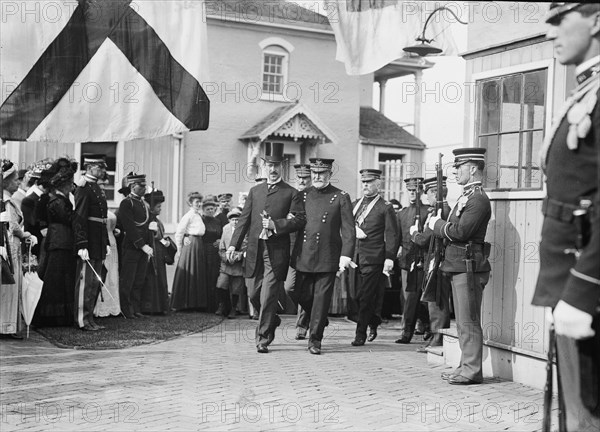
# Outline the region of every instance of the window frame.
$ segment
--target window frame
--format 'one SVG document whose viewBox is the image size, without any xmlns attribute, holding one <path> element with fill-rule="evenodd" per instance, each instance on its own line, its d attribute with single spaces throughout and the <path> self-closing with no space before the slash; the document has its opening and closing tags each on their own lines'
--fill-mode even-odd
<svg viewBox="0 0 600 432">
<path fill-rule="evenodd" d="M 289 64 L 290 52 L 283 44 L 272 43 L 264 47 L 261 52 L 260 75 L 260 81 L 261 95 L 260 100 L 283 102 L 289 102 L 290 100 L 286 96 L 286 91 L 289 80 Z M 282 77 L 281 89 L 281 93 L 277 93 L 265 91 L 263 87 L 264 83 L 265 71 L 264 71 L 266 55 L 278 56 L 282 57 L 282 69 L 281 73 Z M 274 49 L 275 47 L 279 49 Z"/>
<path fill-rule="evenodd" d="M 406 195 L 403 182 L 405 173 L 405 166 L 408 162 L 408 155 L 406 150 L 393 147 L 388 147 L 378 146 L 375 150 L 375 165 L 379 170 L 385 161 L 380 161 L 380 157 L 382 154 L 387 155 L 397 155 L 401 163 L 400 167 L 401 171 L 399 181 L 399 195 L 396 199 L 404 206 L 406 205 L 405 201 Z M 389 195 L 390 191 L 385 188 L 385 171 L 382 174 L 382 188 L 381 195 L 386 201 L 390 199 Z"/>
<path fill-rule="evenodd" d="M 552 123 L 552 117 L 554 100 L 553 87 L 554 83 L 555 63 L 553 59 L 539 61 L 486 71 L 473 74 L 471 82 L 475 100 L 471 105 L 470 116 L 471 146 L 475 147 L 479 147 L 478 136 L 478 125 L 480 104 L 479 95 L 479 81 L 495 78 L 501 79 L 510 75 L 523 74 L 537 70 L 547 69 L 545 116 L 542 141 L 550 130 Z M 542 175 L 542 188 L 538 190 L 527 190 L 517 189 L 509 190 L 487 189 L 488 196 L 493 200 L 514 200 L 543 199 L 546 195 L 546 185 Z"/>
</svg>

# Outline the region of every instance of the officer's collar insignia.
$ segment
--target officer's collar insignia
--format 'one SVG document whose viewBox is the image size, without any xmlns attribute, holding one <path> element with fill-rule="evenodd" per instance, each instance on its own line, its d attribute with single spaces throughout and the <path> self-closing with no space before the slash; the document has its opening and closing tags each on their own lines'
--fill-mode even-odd
<svg viewBox="0 0 600 432">
<path fill-rule="evenodd" d="M 597 63 L 591 66 L 579 74 L 578 74 L 576 78 L 578 84 L 581 84 L 591 78 L 599 74 L 600 72 L 600 62 L 597 62 Z"/>
</svg>

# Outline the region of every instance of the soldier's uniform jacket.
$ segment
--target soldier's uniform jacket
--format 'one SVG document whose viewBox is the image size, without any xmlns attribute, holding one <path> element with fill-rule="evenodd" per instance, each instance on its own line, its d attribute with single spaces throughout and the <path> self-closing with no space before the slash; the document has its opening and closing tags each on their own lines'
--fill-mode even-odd
<svg viewBox="0 0 600 432">
<path fill-rule="evenodd" d="M 416 203 L 411 203 L 410 205 L 401 209 L 397 216 L 399 233 L 399 243 L 402 247 L 402 251 L 400 257 L 400 267 L 405 270 L 409 270 L 410 267 L 414 258 L 407 255 L 414 253 L 412 241 L 410 234 L 410 227 L 414 225 L 417 212 L 417 207 Z M 427 218 L 429 206 L 425 204 L 421 204 L 420 221 L 421 232 L 423 230 L 425 219 Z"/>
<path fill-rule="evenodd" d="M 108 244 L 108 233 L 106 228 L 107 212 L 108 208 L 105 194 L 94 178 L 86 175 L 75 190 L 74 194 L 75 200 L 75 212 L 73 220 L 73 232 L 75 239 L 75 250 L 87 249 L 89 253 L 90 259 L 99 260 L 105 259 L 106 253 L 106 247 Z"/>
<path fill-rule="evenodd" d="M 327 272 L 334 272 L 338 270 L 340 256 L 353 257 L 356 238 L 352 210 L 352 204 L 347 193 L 330 184 L 321 190 L 311 187 L 299 193 L 303 197 L 306 213 L 306 224 L 303 230 L 297 233 L 291 264 L 297 271 L 314 273 Z"/>
<path fill-rule="evenodd" d="M 425 223 L 425 225 L 422 232 L 416 232 L 412 234 L 411 239 L 414 243 L 423 248 L 427 255 L 431 237 L 434 233 Z M 443 215 L 449 215 L 451 210 L 447 202 L 444 199 L 443 204 Z M 430 206 L 429 209 L 429 214 L 427 218 L 434 214 L 434 208 Z M 424 220 L 427 222 L 427 219 Z"/>
<path fill-rule="evenodd" d="M 544 221 L 540 246 L 540 272 L 533 300 L 534 305 L 554 307 L 561 299 L 573 306 L 590 314 L 596 313 L 600 300 L 600 199 L 599 195 L 600 141 L 599 75 L 600 65 L 596 63 L 576 77 L 580 84 L 574 90 L 546 138 L 542 152 L 547 182 L 547 196 L 543 204 Z M 583 236 L 584 244 L 578 260 L 572 252 L 577 246 L 577 230 L 572 212 L 579 207 L 582 198 L 588 198 L 592 205 L 588 210 L 587 231 Z"/>
<path fill-rule="evenodd" d="M 383 265 L 386 259 L 395 259 L 398 246 L 398 229 L 395 212 L 392 205 L 381 198 L 380 197 L 366 217 L 360 227 L 367 237 L 363 239 L 357 239 L 357 244 L 355 252 L 358 257 L 357 263 L 362 270 L 369 266 L 378 266 Z M 355 220 L 359 216 L 360 208 L 358 212 L 355 216 Z M 353 204 L 355 207 L 359 201 L 358 199 Z"/>
<path fill-rule="evenodd" d="M 491 270 L 487 255 L 484 251 L 485 237 L 488 223 L 491 217 L 491 207 L 489 198 L 483 189 L 480 182 L 474 182 L 465 186 L 457 203 L 451 211 L 447 221 L 438 220 L 434 227 L 434 233 L 438 236 L 444 238 L 447 243 L 444 260 L 440 266 L 441 270 L 447 272 L 466 273 L 466 246 L 469 242 L 473 242 L 472 255 L 474 272 L 487 272 Z"/>
<path fill-rule="evenodd" d="M 119 208 L 118 217 L 125 233 L 122 243 L 122 248 L 135 249 L 140 249 L 145 245 L 151 245 L 152 239 L 152 234 L 148 228 L 150 221 L 150 216 L 149 205 L 141 198 L 132 193 L 120 203 Z"/>
</svg>

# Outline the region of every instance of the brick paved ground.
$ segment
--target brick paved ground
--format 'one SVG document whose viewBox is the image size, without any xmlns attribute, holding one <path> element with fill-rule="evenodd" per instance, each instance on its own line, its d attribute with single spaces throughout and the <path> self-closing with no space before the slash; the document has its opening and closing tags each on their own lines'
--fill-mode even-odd
<svg viewBox="0 0 600 432">
<path fill-rule="evenodd" d="M 463 387 L 451 386 L 439 379 L 444 368 L 428 366 L 425 355 L 414 352 L 418 342 L 403 347 L 392 342 L 398 335 L 395 330 L 383 329 L 375 342 L 362 347 L 350 347 L 355 325 L 343 319 L 331 319 L 321 357 L 309 355 L 305 342 L 295 341 L 292 317 L 286 317 L 269 354 L 256 354 L 253 339 L 255 322 L 243 319 L 230 320 L 204 333 L 156 344 L 120 350 L 80 351 L 55 348 L 34 334 L 28 342 L 2 340 L 0 347 L 0 376 L 2 417 L 0 427 L 1 431 L 66 430 L 389 430 L 397 431 L 444 430 L 492 430 L 531 431 L 540 429 L 542 392 L 519 384 L 487 378 L 484 385 Z"/>
</svg>

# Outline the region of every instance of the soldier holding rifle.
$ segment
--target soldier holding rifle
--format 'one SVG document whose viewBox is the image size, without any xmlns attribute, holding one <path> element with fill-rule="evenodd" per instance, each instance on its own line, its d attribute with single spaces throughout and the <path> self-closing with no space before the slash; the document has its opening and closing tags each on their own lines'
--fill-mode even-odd
<svg viewBox="0 0 600 432">
<path fill-rule="evenodd" d="M 600 5 L 583 3 L 552 3 L 546 22 L 552 26 L 546 36 L 554 42 L 556 57 L 561 64 L 575 66 L 577 85 L 556 118 L 551 130 L 546 136 L 542 151 L 542 167 L 546 175 L 547 194 L 542 207 L 544 218 L 540 248 L 540 272 L 532 304 L 554 309 L 546 315 L 556 331 L 556 343 L 559 397 L 566 407 L 566 430 L 600 430 L 600 199 L 599 184 L 600 154 L 600 112 L 598 100 L 600 93 Z"/>
<path fill-rule="evenodd" d="M 449 384 L 458 385 L 480 384 L 483 380 L 482 368 L 483 334 L 481 324 L 481 307 L 483 290 L 488 281 L 491 267 L 488 261 L 489 243 L 484 242 L 491 211 L 490 201 L 482 186 L 483 170 L 485 166 L 485 148 L 461 148 L 453 151 L 455 157 L 454 164 L 458 184 L 463 186 L 463 192 L 446 221 L 441 218 L 442 210 L 438 210 L 437 214 L 429 219 L 428 226 L 436 236 L 444 238 L 448 243 L 445 249 L 444 261 L 440 264 L 440 269 L 447 273 L 451 282 L 459 343 L 462 353 L 459 367 L 452 372 L 443 372 L 442 376 Z"/>
</svg>

